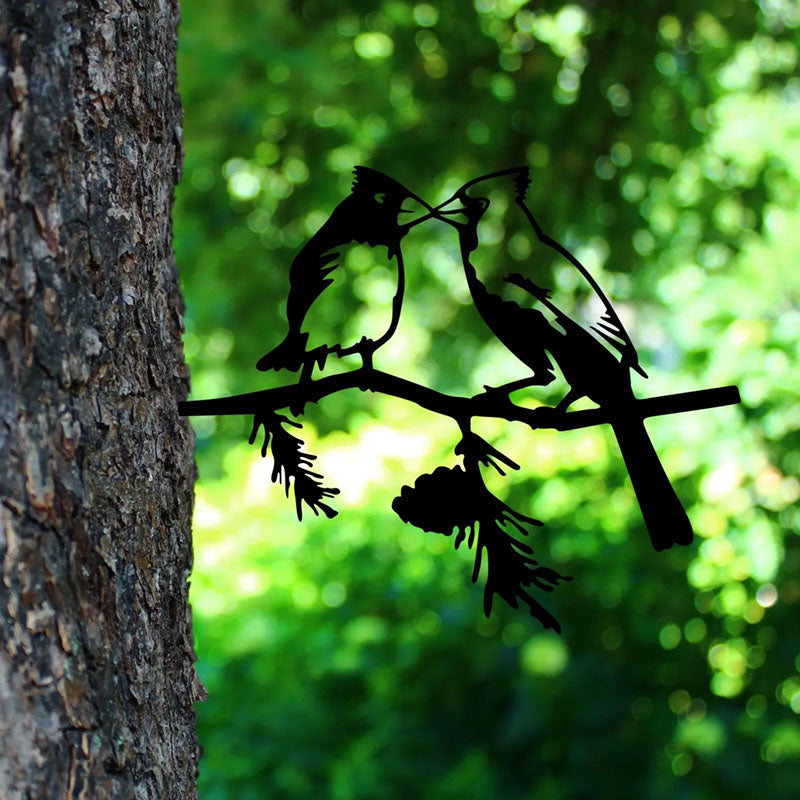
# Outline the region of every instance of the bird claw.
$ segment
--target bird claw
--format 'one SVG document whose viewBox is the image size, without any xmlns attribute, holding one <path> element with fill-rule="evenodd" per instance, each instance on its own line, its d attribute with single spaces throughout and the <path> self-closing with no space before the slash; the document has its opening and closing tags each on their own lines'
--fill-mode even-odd
<svg viewBox="0 0 800 800">
<path fill-rule="evenodd" d="M 531 410 L 531 416 L 533 420 L 538 427 L 552 427 L 561 414 L 557 408 L 548 406 L 540 406 Z"/>
<path fill-rule="evenodd" d="M 370 388 L 368 384 L 367 375 L 373 371 L 373 355 L 375 348 L 375 342 L 363 335 L 358 345 L 362 348 L 360 352 L 362 360 L 361 372 L 364 374 L 364 379 L 358 383 L 360 391 L 366 391 Z"/>
</svg>

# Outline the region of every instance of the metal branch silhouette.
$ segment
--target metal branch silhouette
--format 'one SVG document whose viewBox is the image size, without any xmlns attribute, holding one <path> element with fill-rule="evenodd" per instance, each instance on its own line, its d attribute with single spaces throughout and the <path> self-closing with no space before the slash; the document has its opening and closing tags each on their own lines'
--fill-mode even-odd
<svg viewBox="0 0 800 800">
<path fill-rule="evenodd" d="M 572 430 L 602 424 L 612 425 L 655 550 L 692 543 L 693 535 L 689 519 L 667 477 L 644 426 L 645 418 L 740 403 L 738 388 L 731 386 L 639 399 L 632 393 L 630 370 L 646 376 L 632 342 L 613 306 L 586 267 L 566 248 L 545 234 L 525 202 L 530 178 L 526 166 L 500 171 L 471 180 L 435 208 L 387 175 L 357 166 L 352 190 L 298 254 L 289 269 L 288 331 L 283 341 L 259 360 L 257 369 L 301 372 L 296 383 L 236 396 L 183 402 L 178 408 L 181 415 L 253 415 L 252 444 L 263 426 L 262 456 L 269 450 L 275 463 L 271 479 L 293 492 L 299 520 L 304 505 L 331 518 L 337 513 L 326 501 L 339 491 L 322 485 L 323 477 L 309 468 L 316 457 L 302 451 L 303 443 L 283 426 L 301 426 L 276 412 L 288 408 L 295 416 L 327 396 L 355 388 L 394 396 L 455 420 L 462 434 L 453 452 L 462 457 L 463 467 L 440 467 L 402 488 L 392 507 L 401 519 L 426 531 L 455 536 L 456 549 L 464 540 L 476 550 L 472 581 L 477 581 L 484 553 L 488 562 L 483 608 L 488 617 L 495 593 L 515 608 L 521 600 L 544 626 L 560 632 L 558 621 L 530 594 L 532 588 L 550 591 L 566 577 L 532 559 L 533 549 L 513 536 L 543 524 L 512 509 L 488 491 L 480 467 L 519 469 L 518 465 L 470 430 L 473 417 L 494 417 L 540 429 Z M 405 292 L 405 267 L 401 242 L 411 228 L 432 219 L 443 221 L 456 230 L 466 282 L 474 305 L 491 333 L 531 372 L 530 376 L 466 397 L 449 395 L 374 368 L 372 355 L 396 333 Z M 321 294 L 327 292 L 344 266 L 343 249 L 354 242 L 368 246 L 377 264 L 394 269 L 396 288 L 385 329 L 375 337 L 331 344 L 310 342 L 311 318 Z M 481 235 L 482 221 L 494 214 L 517 216 L 504 228 L 532 231 L 537 241 L 566 262 L 603 310 L 598 318 L 585 325 L 569 316 L 540 281 L 545 274 L 541 256 L 535 265 L 538 281 L 484 257 Z M 512 402 L 509 394 L 519 388 L 548 384 L 555 378 L 552 357 L 570 388 L 556 407 L 525 408 Z M 323 373 L 329 356 L 360 355 L 361 368 L 313 378 L 314 366 Z M 599 408 L 568 412 L 573 401 L 586 396 Z M 509 299 L 489 286 L 492 281 L 520 293 Z M 479 276 L 476 261 L 495 272 L 494 279 Z"/>
</svg>

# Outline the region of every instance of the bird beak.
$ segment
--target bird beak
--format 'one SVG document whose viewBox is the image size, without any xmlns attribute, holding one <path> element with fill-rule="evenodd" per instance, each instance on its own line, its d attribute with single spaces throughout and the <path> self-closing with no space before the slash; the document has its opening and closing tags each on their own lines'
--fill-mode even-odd
<svg viewBox="0 0 800 800">
<path fill-rule="evenodd" d="M 458 193 L 451 197 L 432 210 L 432 216 L 452 225 L 463 225 L 468 219 L 468 210 L 460 199 Z"/>
<path fill-rule="evenodd" d="M 399 212 L 398 212 L 401 225 L 406 231 L 415 226 L 429 219 L 433 216 L 434 209 L 427 203 L 416 195 L 411 194 L 403 203 Z"/>
</svg>

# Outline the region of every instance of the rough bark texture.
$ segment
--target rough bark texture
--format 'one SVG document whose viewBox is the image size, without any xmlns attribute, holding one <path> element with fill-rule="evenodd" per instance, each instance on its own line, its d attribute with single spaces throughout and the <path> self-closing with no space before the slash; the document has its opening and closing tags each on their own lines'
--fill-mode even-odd
<svg viewBox="0 0 800 800">
<path fill-rule="evenodd" d="M 197 757 L 193 703 L 203 693 L 194 671 L 186 579 L 191 565 L 190 521 L 194 473 L 191 431 L 175 412 L 189 385 L 181 348 L 182 306 L 172 255 L 170 218 L 173 188 L 180 169 L 180 109 L 175 87 L 177 0 L 0 1 L 0 798 L 194 798 Z"/>
</svg>

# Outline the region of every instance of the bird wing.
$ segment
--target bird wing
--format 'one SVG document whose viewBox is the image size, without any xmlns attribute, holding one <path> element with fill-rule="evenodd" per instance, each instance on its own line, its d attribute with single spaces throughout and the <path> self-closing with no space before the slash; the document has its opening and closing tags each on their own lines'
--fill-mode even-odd
<svg viewBox="0 0 800 800">
<path fill-rule="evenodd" d="M 491 291 L 500 291 L 499 284 L 507 274 L 515 272 L 514 268 L 506 268 L 509 254 L 518 261 L 528 260 L 528 256 L 536 258 L 535 283 L 547 286 L 546 273 L 554 266 L 536 253 L 536 242 L 531 243 L 528 233 L 532 227 L 537 240 L 566 260 L 582 279 L 597 301 L 598 309 L 589 309 L 585 316 L 590 317 L 585 327 L 597 340 L 619 352 L 624 365 L 646 376 L 638 361 L 636 350 L 626 330 L 610 301 L 586 267 L 565 247 L 544 232 L 525 201 L 530 179 L 528 167 L 517 167 L 485 175 L 468 182 L 453 196 L 479 198 L 484 201 L 483 209 L 473 206 L 469 213 L 478 220 L 476 229 L 478 245 L 469 256 L 479 275 Z M 576 307 L 574 311 L 585 311 Z"/>
<path fill-rule="evenodd" d="M 286 303 L 286 314 L 289 330 L 283 340 L 256 363 L 259 370 L 276 369 L 299 369 L 309 351 L 306 318 L 310 310 L 333 282 L 331 275 L 337 268 L 339 260 L 338 244 L 350 238 L 349 232 L 341 229 L 339 206 L 331 216 L 303 247 L 293 260 L 289 270 L 289 290 Z"/>
<path fill-rule="evenodd" d="M 290 269 L 290 289 L 287 301 L 287 318 L 290 330 L 297 331 L 303 330 L 305 317 L 310 309 L 327 287 L 333 283 L 333 278 L 329 277 L 339 265 L 339 249 L 331 242 L 314 236 L 302 249 L 295 258 Z"/>
<path fill-rule="evenodd" d="M 332 351 L 337 352 L 350 349 L 364 337 L 377 341 L 394 326 L 394 299 L 398 290 L 398 277 L 397 260 L 389 255 L 387 246 L 350 241 L 326 248 L 315 257 L 316 269 L 297 273 L 297 285 L 304 298 L 311 298 L 303 315 L 302 331 L 309 334 L 307 350 L 325 344 Z"/>
<path fill-rule="evenodd" d="M 601 305 L 601 314 L 588 326 L 592 332 L 620 353 L 623 364 L 635 370 L 645 377 L 648 377 L 638 362 L 638 354 L 624 326 L 607 296 L 586 267 L 564 246 L 544 232 L 525 202 L 524 197 L 518 196 L 515 201 L 524 214 L 534 231 L 539 242 L 552 249 L 570 263 L 580 274 L 594 293 Z"/>
</svg>

